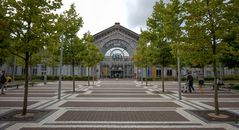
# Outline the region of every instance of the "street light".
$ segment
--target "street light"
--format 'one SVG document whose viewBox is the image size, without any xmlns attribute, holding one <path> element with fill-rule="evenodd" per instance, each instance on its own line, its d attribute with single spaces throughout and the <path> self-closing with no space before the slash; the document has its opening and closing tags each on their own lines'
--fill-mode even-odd
<svg viewBox="0 0 239 130">
<path fill-rule="evenodd" d="M 147 72 L 145 72 L 146 74 L 146 86 L 148 86 L 148 74 L 149 76 L 148 69 L 148 63 L 147 63 L 145 71 Z M 151 44 L 151 42 L 147 42 L 149 43 L 146 43 L 146 48 L 148 48 Z M 147 58 L 146 60 L 148 60 Z"/>
<path fill-rule="evenodd" d="M 45 68 L 43 71 L 44 77 L 44 85 L 48 84 L 47 83 L 47 76 L 46 72 L 47 74 L 46 62 L 45 64 L 44 62 Z M 43 52 L 45 55 L 45 51 L 47 50 L 47 47 L 45 46 L 43 46 Z M 42 60 L 45 62 L 45 58 Z M 44 57 L 45 57 L 45 56 L 44 55 Z"/>
<path fill-rule="evenodd" d="M 65 36 L 62 34 L 60 37 L 61 46 L 60 51 L 60 66 L 59 70 L 60 68 L 59 77 L 58 91 L 58 99 L 62 98 L 61 97 L 61 87 L 62 73 L 62 64 L 63 50 L 63 45 Z"/>
<path fill-rule="evenodd" d="M 178 82 L 179 86 L 178 90 L 179 96 L 179 100 L 181 100 L 182 99 L 181 94 L 181 74 L 180 63 L 180 59 L 178 51 L 177 52 L 177 59 L 178 73 Z"/>
</svg>

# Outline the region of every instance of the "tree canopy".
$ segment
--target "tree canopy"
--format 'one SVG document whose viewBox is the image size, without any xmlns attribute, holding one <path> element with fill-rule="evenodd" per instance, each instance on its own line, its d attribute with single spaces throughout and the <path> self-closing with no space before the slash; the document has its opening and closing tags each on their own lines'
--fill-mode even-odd
<svg viewBox="0 0 239 130">
<path fill-rule="evenodd" d="M 60 0 L 39 0 L 35 1 L 29 0 L 20 0 L 16 1 L 12 0 L 4 0 L 1 4 L 1 9 L 6 9 L 2 12 L 8 12 L 4 16 L 4 22 L 5 26 L 8 22 L 7 29 L 3 32 L 9 32 L 3 40 L 8 39 L 6 45 L 5 43 L 4 48 L 8 52 L 17 56 L 23 59 L 25 63 L 25 68 L 29 68 L 29 61 L 32 56 L 37 53 L 41 50 L 43 46 L 47 46 L 49 43 L 48 39 L 51 33 L 56 31 L 54 27 L 58 16 L 52 12 L 60 8 L 62 4 Z M 28 83 L 28 69 L 26 69 L 25 80 L 24 102 L 22 115 L 25 115 L 27 111 Z M 1 30 L 2 32 L 2 27 Z"/>
</svg>

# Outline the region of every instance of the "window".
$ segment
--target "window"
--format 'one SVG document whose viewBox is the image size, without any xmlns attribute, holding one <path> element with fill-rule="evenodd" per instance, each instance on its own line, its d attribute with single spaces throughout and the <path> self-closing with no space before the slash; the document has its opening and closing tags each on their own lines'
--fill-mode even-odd
<svg viewBox="0 0 239 130">
<path fill-rule="evenodd" d="M 156 77 L 160 77 L 161 75 L 161 70 L 157 69 L 156 70 Z"/>
<path fill-rule="evenodd" d="M 167 76 L 172 76 L 172 70 L 170 69 L 168 70 L 167 71 Z"/>
<path fill-rule="evenodd" d="M 35 75 L 37 75 L 37 68 L 35 66 L 32 70 L 32 74 Z"/>
</svg>

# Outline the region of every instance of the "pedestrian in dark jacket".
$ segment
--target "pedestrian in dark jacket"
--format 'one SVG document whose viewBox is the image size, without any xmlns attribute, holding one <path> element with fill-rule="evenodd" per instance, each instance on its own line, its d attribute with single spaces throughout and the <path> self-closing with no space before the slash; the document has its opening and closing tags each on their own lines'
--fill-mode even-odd
<svg viewBox="0 0 239 130">
<path fill-rule="evenodd" d="M 4 87 L 7 80 L 5 75 L 5 71 L 2 71 L 2 74 L 0 78 L 0 84 L 1 94 L 5 94 L 4 91 Z"/>
<path fill-rule="evenodd" d="M 193 81 L 193 76 L 192 76 L 190 71 L 188 71 L 187 81 L 188 83 L 188 88 L 190 93 L 191 93 L 193 89 L 194 92 Z"/>
</svg>

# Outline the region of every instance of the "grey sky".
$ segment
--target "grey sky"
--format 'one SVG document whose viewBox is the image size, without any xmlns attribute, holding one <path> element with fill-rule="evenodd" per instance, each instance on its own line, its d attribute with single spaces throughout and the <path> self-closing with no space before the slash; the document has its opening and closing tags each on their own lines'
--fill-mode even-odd
<svg viewBox="0 0 239 130">
<path fill-rule="evenodd" d="M 129 27 L 130 28 L 135 30 L 139 30 L 141 28 L 145 28 L 147 18 L 150 16 L 153 10 L 153 6 L 157 0 L 128 0 L 127 3 L 126 8 L 127 6 L 127 23 Z"/>
<path fill-rule="evenodd" d="M 84 33 L 90 30 L 91 34 L 95 34 L 111 26 L 116 22 L 120 22 L 121 25 L 132 30 L 137 33 L 140 33 L 140 28 L 145 28 L 146 26 L 146 22 L 147 18 L 151 15 L 153 6 L 156 0 L 63 0 L 63 5 L 62 9 L 57 12 L 63 12 L 63 10 L 69 9 L 71 3 L 75 3 L 76 9 L 76 10 L 83 18 L 84 24 L 78 34 L 80 37 Z"/>
</svg>

